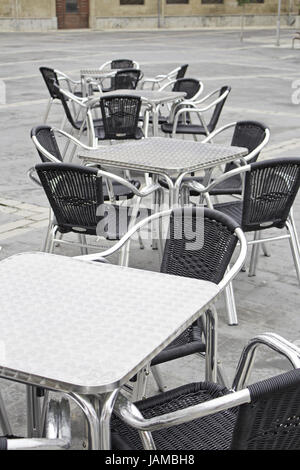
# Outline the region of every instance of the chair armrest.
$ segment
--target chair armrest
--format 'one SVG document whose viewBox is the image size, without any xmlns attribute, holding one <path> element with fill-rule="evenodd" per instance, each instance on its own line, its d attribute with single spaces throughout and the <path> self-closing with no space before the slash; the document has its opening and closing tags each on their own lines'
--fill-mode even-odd
<svg viewBox="0 0 300 470">
<path fill-rule="evenodd" d="M 251 403 L 250 393 L 248 389 L 244 389 L 240 391 L 235 392 L 210 400 L 206 402 L 162 415 L 147 419 L 141 417 L 140 413 L 136 406 L 120 393 L 116 401 L 114 409 L 117 415 L 129 425 L 141 431 L 153 431 L 173 426 L 192 421 L 192 420 L 213 414 L 247 403 Z"/>
<path fill-rule="evenodd" d="M 232 123 L 227 124 L 223 126 L 222 127 L 215 130 L 206 137 L 201 143 L 207 143 L 216 136 L 222 132 L 226 130 L 231 127 L 233 127 L 237 124 L 236 122 L 232 122 Z"/>
<path fill-rule="evenodd" d="M 213 181 L 205 187 L 199 183 L 195 181 L 191 181 L 186 185 L 201 194 L 209 193 L 213 188 L 222 182 L 235 175 L 244 173 L 245 172 L 250 171 L 250 166 L 249 164 L 234 169 L 225 173 L 224 173 L 218 178 Z"/>
<path fill-rule="evenodd" d="M 259 335 L 250 340 L 242 352 L 233 382 L 232 389 L 237 390 L 243 389 L 249 378 L 253 365 L 257 348 L 261 346 L 266 346 L 270 349 L 283 356 L 290 362 L 293 368 L 300 368 L 300 349 L 277 334 L 267 332 L 261 335 Z"/>
<path fill-rule="evenodd" d="M 31 167 L 27 172 L 27 175 L 30 179 L 32 181 L 39 186 L 42 187 L 42 185 L 39 179 L 38 177 L 37 179 L 35 167 Z"/>
<path fill-rule="evenodd" d="M 86 255 L 77 256 L 76 258 L 81 259 L 87 261 L 96 261 L 100 258 L 105 258 L 119 251 L 138 231 L 146 225 L 157 219 L 170 216 L 172 210 L 168 210 L 156 213 L 150 216 L 143 219 L 135 225 L 130 229 L 128 231 L 115 245 L 108 249 L 103 252 Z"/>
</svg>

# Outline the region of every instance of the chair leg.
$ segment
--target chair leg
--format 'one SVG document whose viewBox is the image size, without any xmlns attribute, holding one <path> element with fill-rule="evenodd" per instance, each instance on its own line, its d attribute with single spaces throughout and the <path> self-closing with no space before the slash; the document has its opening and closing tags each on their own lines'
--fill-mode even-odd
<svg viewBox="0 0 300 470">
<path fill-rule="evenodd" d="M 262 243 L 262 247 L 264 255 L 264 256 L 268 257 L 272 256 L 271 255 L 269 251 L 266 243 Z"/>
<path fill-rule="evenodd" d="M 41 411 L 40 406 L 37 395 L 37 387 L 31 386 L 26 386 L 27 402 L 27 435 L 29 438 L 36 437 L 41 437 L 42 433 L 41 424 Z"/>
<path fill-rule="evenodd" d="M 44 125 L 47 121 L 51 107 L 53 102 L 53 98 L 50 98 L 48 102 L 44 117 L 43 121 Z"/>
<path fill-rule="evenodd" d="M 146 388 L 149 375 L 149 371 L 150 367 L 151 366 L 147 365 L 144 367 L 138 372 L 137 377 L 136 383 L 133 392 L 133 400 L 134 402 L 146 398 Z"/>
<path fill-rule="evenodd" d="M 289 233 L 290 237 L 289 242 L 290 240 L 290 245 L 294 262 L 297 276 L 299 284 L 300 284 L 300 255 L 298 242 L 297 235 L 295 232 L 293 224 L 289 221 L 287 221 L 286 224 L 287 229 Z"/>
<path fill-rule="evenodd" d="M 256 269 L 258 260 L 259 244 L 257 243 L 252 246 L 252 247 L 250 263 L 249 272 L 248 276 L 251 277 L 256 275 Z M 259 240 L 261 237 L 261 235 L 259 231 L 255 231 L 257 232 L 254 232 L 254 241 Z"/>
<path fill-rule="evenodd" d="M 83 255 L 87 255 L 88 253 L 88 251 L 86 237 L 84 234 L 79 234 L 78 236 L 80 245 L 81 244 L 86 246 L 80 246 L 81 254 Z"/>
<path fill-rule="evenodd" d="M 13 434 L 5 407 L 1 392 L 0 393 L 0 424 L 2 431 L 4 435 L 11 435 Z"/>
<path fill-rule="evenodd" d="M 159 366 L 152 366 L 151 369 L 151 371 L 153 375 L 153 377 L 157 385 L 160 392 L 164 392 L 166 387 L 163 382 L 163 381 L 159 368 Z"/>
<path fill-rule="evenodd" d="M 232 283 L 229 283 L 224 292 L 225 292 L 225 298 L 226 306 L 228 321 L 228 325 L 237 325 L 238 323 L 236 308 L 234 295 Z"/>
</svg>

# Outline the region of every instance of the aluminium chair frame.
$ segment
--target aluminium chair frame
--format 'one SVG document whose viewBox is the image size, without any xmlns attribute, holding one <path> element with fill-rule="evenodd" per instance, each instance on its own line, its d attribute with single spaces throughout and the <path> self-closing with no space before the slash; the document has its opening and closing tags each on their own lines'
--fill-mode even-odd
<svg viewBox="0 0 300 470">
<path fill-rule="evenodd" d="M 258 259 L 258 245 L 278 240 L 289 239 L 291 249 L 294 263 L 299 284 L 300 284 L 300 246 L 293 214 L 293 206 L 292 206 L 285 224 L 288 234 L 284 235 L 261 238 L 261 234 L 259 230 L 254 230 L 254 239 L 247 241 L 247 245 L 253 245 L 251 256 L 249 272 L 250 277 L 255 275 Z M 192 189 L 197 192 L 205 198 L 208 208 L 214 209 L 209 192 L 216 186 L 232 176 L 239 175 L 244 176 L 246 172 L 251 172 L 251 164 L 246 164 L 223 174 L 205 187 L 196 181 L 192 181 L 186 184 L 187 187 Z M 228 308 L 228 325 L 234 325 L 238 323 L 232 285 L 230 282 L 230 290 Z M 244 192 L 244 184 L 243 186 L 243 194 Z"/>
<path fill-rule="evenodd" d="M 287 341 L 278 335 L 270 333 L 265 333 L 256 337 L 251 340 L 242 352 L 233 383 L 232 392 L 219 398 L 215 398 L 205 402 L 172 412 L 146 419 L 142 415 L 138 408 L 120 392 L 116 400 L 113 412 L 128 425 L 138 430 L 143 446 L 145 450 L 156 450 L 155 444 L 151 432 L 170 427 L 189 422 L 196 419 L 230 409 L 246 403 L 251 403 L 251 397 L 249 389 L 245 387 L 245 382 L 249 377 L 249 364 L 253 365 L 255 351 L 261 345 L 266 346 L 276 352 L 288 359 L 294 369 L 300 368 L 300 349 Z"/>
<path fill-rule="evenodd" d="M 227 97 L 230 92 L 230 89 L 228 89 L 220 96 L 216 99 L 206 106 L 199 108 L 198 106 L 203 103 L 214 95 L 220 92 L 220 88 L 213 91 L 201 99 L 197 101 L 185 101 L 175 106 L 170 117 L 170 122 L 173 122 L 173 127 L 171 137 L 174 138 L 176 134 L 177 127 L 180 116 L 185 113 L 195 113 L 197 114 L 201 124 L 203 127 L 207 136 L 211 135 L 210 134 L 207 125 L 202 114 L 211 109 L 221 102 Z M 198 139 L 196 134 L 194 134 L 194 140 L 197 141 Z M 187 107 L 180 107 L 183 103 Z M 175 110 L 179 107 L 178 111 Z"/>
<path fill-rule="evenodd" d="M 177 73 L 179 72 L 182 67 L 183 66 L 179 66 L 171 71 L 167 74 L 161 74 L 156 76 L 152 78 L 145 78 L 142 83 L 141 88 L 142 89 L 144 88 L 144 84 L 147 83 L 151 83 L 152 85 L 151 89 L 154 90 L 156 85 L 160 90 L 163 85 L 164 87 L 164 83 L 167 79 L 168 82 L 171 81 L 176 78 Z"/>
</svg>

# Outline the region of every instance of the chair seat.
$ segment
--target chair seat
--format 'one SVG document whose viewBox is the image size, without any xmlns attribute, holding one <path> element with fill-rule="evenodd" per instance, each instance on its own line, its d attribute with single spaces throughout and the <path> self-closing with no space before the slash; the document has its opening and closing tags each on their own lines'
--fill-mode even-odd
<svg viewBox="0 0 300 470">
<path fill-rule="evenodd" d="M 205 352 L 205 345 L 202 341 L 202 330 L 200 324 L 195 323 L 189 327 L 152 360 L 151 365 L 156 365 L 172 360 L 199 352 Z"/>
<path fill-rule="evenodd" d="M 102 119 L 93 119 L 94 129 L 95 127 L 95 134 L 99 128 L 103 126 L 103 122 Z M 83 122 L 81 119 L 80 121 L 76 121 L 75 125 L 76 125 L 78 129 L 80 129 L 83 123 Z M 87 130 L 87 126 L 85 124 L 83 131 L 85 131 Z"/>
<path fill-rule="evenodd" d="M 58 226 L 59 231 L 62 233 L 67 233 L 72 232 L 79 233 L 83 235 L 97 235 L 105 238 L 105 239 L 114 241 L 119 240 L 127 233 L 129 223 L 130 223 L 133 206 L 124 206 L 109 204 L 105 204 L 105 218 L 101 221 L 93 226 L 88 226 L 77 224 L 73 226 L 70 224 L 61 226 L 57 224 L 57 220 L 53 223 Z M 151 209 L 143 209 L 143 214 L 146 218 L 151 215 Z M 139 211 L 138 216 L 141 215 Z"/>
<path fill-rule="evenodd" d="M 203 126 L 195 124 L 178 124 L 177 126 L 176 133 L 185 134 L 189 134 L 191 135 L 196 134 L 203 135 L 207 135 L 207 133 Z M 166 133 L 171 134 L 172 134 L 173 128 L 173 123 L 163 123 L 161 126 L 161 130 Z M 212 126 L 208 123 L 207 127 L 209 134 L 213 130 Z"/>
<path fill-rule="evenodd" d="M 237 409 L 230 409 L 186 423 L 153 432 L 152 434 L 157 450 L 229 450 L 231 443 L 231 438 L 237 415 Z M 136 405 L 145 418 L 150 418 L 198 404 L 230 393 L 229 390 L 217 384 L 203 382 L 185 385 L 174 390 L 137 402 Z M 142 450 L 143 448 L 137 430 L 128 426 L 113 414 L 112 421 L 112 446 L 113 450 Z"/>
<path fill-rule="evenodd" d="M 104 127 L 100 125 L 99 127 L 95 127 L 95 133 L 96 137 L 100 140 L 105 140 L 106 138 L 105 134 Z M 143 138 L 144 136 L 142 129 L 139 127 L 137 127 L 135 134 L 136 135 L 132 138 L 138 140 L 139 140 Z M 117 136 L 112 139 L 120 140 L 124 140 L 128 138 L 128 137 L 121 136 Z"/>
<path fill-rule="evenodd" d="M 113 182 L 113 189 L 115 198 L 118 202 L 121 198 L 132 199 L 135 195 L 130 189 L 123 185 L 119 183 L 115 182 Z M 108 193 L 106 184 L 103 184 L 103 196 L 105 201 L 106 201 L 110 199 Z M 130 183 L 135 186 L 136 189 L 139 189 L 141 185 L 140 181 L 136 180 L 130 180 Z"/>
<path fill-rule="evenodd" d="M 217 185 L 217 186 L 210 191 L 210 195 L 214 196 L 221 195 L 229 195 L 233 194 L 240 195 L 242 194 L 242 188 L 241 179 L 239 175 L 234 175 L 236 176 L 231 177 Z M 200 176 L 201 177 L 194 176 L 195 177 L 191 176 L 183 178 L 183 184 L 188 182 L 195 181 L 203 185 L 204 178 Z M 163 187 L 167 189 L 169 188 L 167 182 L 162 178 L 159 179 L 159 184 Z M 199 192 L 190 189 L 190 195 L 195 197 L 199 196 Z M 175 182 L 175 178 L 171 179 Z"/>
<path fill-rule="evenodd" d="M 232 201 L 218 204 L 214 204 L 214 209 L 219 211 L 225 214 L 233 219 L 239 224 L 241 225 L 242 221 L 243 203 L 243 201 Z"/>
</svg>

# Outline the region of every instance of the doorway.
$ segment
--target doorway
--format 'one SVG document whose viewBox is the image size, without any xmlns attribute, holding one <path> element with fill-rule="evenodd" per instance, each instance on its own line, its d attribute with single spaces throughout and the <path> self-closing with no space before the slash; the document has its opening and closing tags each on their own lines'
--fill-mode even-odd
<svg viewBox="0 0 300 470">
<path fill-rule="evenodd" d="M 89 0 L 56 0 L 56 8 L 58 24 L 58 29 L 70 29 L 89 28 Z"/>
</svg>

